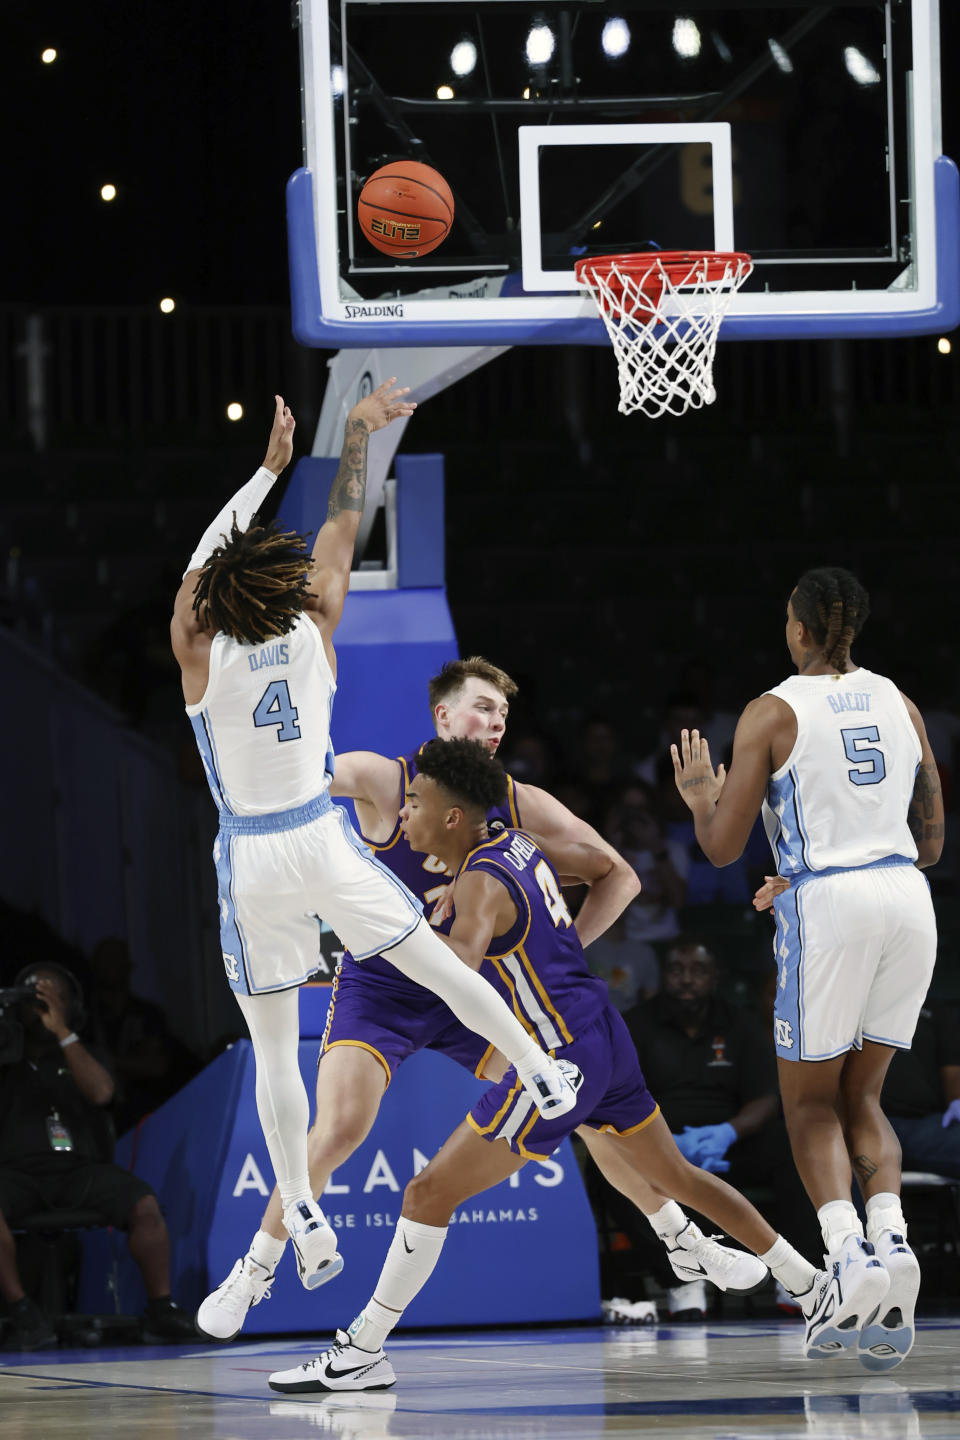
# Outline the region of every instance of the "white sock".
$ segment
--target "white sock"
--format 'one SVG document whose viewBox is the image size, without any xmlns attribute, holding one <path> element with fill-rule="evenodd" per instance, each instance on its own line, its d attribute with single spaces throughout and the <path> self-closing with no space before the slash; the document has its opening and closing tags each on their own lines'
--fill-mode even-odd
<svg viewBox="0 0 960 1440">
<path fill-rule="evenodd" d="M 816 1268 L 809 1262 L 783 1237 L 779 1235 L 774 1244 L 766 1253 L 759 1255 L 759 1259 L 766 1264 L 775 1278 L 792 1294 L 796 1296 L 806 1293 L 811 1287 L 817 1274 Z"/>
<path fill-rule="evenodd" d="M 907 1229 L 902 1210 L 900 1196 L 891 1192 L 880 1192 L 866 1201 L 867 1223 L 867 1239 L 873 1244 L 884 1230 L 890 1230 L 901 1234 L 906 1238 Z"/>
<path fill-rule="evenodd" d="M 399 1321 L 403 1312 L 423 1287 L 436 1266 L 447 1234 L 447 1227 L 428 1226 L 401 1216 L 397 1223 L 395 1234 L 375 1289 L 374 1301 L 366 1306 L 348 1329 L 352 1340 L 359 1348 L 374 1351 L 380 1349 L 390 1331 Z"/>
<path fill-rule="evenodd" d="M 314 1202 L 309 1180 L 309 1174 L 306 1173 L 283 1182 L 278 1182 L 278 1188 L 284 1213 L 296 1204 L 304 1200 Z"/>
<path fill-rule="evenodd" d="M 665 1241 L 675 1238 L 688 1223 L 688 1218 L 678 1203 L 672 1200 L 668 1200 L 655 1213 L 645 1215 L 658 1237 Z"/>
<path fill-rule="evenodd" d="M 382 1349 L 386 1339 L 400 1318 L 400 1314 L 381 1304 L 372 1297 L 347 1329 L 353 1345 L 362 1350 L 375 1352 Z"/>
<path fill-rule="evenodd" d="M 523 1082 L 530 1082 L 535 1075 L 542 1072 L 545 1057 L 545 1053 L 536 1043 L 530 1043 L 525 1050 L 514 1062 L 518 1077 Z"/>
<path fill-rule="evenodd" d="M 272 1274 L 282 1257 L 287 1241 L 278 1239 L 263 1229 L 259 1229 L 253 1238 L 249 1248 L 248 1253 L 255 1262 Z"/>
<path fill-rule="evenodd" d="M 863 1237 L 863 1226 L 851 1201 L 837 1200 L 822 1205 L 817 1211 L 826 1250 L 828 1254 L 836 1251 L 851 1236 Z"/>
</svg>

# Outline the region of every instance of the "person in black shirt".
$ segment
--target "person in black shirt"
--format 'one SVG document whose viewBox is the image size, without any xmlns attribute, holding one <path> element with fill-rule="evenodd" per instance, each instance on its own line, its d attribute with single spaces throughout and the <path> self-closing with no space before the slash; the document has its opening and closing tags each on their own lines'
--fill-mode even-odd
<svg viewBox="0 0 960 1440">
<path fill-rule="evenodd" d="M 816 1217 L 796 1172 L 779 1106 L 775 1057 L 771 1037 L 755 1013 L 730 1004 L 717 991 L 717 966 L 711 951 L 697 939 L 678 937 L 667 953 L 661 972 L 661 993 L 624 1013 L 650 1088 L 682 1152 L 690 1162 L 723 1175 L 737 1188 L 768 1187 L 773 1190 L 773 1206 L 757 1206 L 775 1211 L 774 1227 L 794 1238 L 800 1251 L 817 1253 L 821 1243 Z M 634 1261 L 666 1287 L 671 1315 L 701 1316 L 706 1309 L 702 1281 L 680 1286 L 657 1252 L 656 1238 L 609 1187 L 604 1186 L 602 1196 L 615 1225 L 630 1238 Z"/>
<path fill-rule="evenodd" d="M 191 1318 L 172 1303 L 169 1291 L 169 1237 L 155 1194 L 144 1181 L 109 1161 L 111 1131 L 105 1111 L 114 1094 L 114 1081 L 104 1058 L 88 1048 L 75 1032 L 82 1024 L 82 992 L 73 974 L 59 965 L 40 963 L 17 976 L 17 984 L 35 984 L 36 1000 L 21 1003 L 17 1015 L 24 1032 L 22 1059 L 0 1066 L 0 1290 L 10 1309 L 10 1332 L 4 1342 L 4 1349 L 29 1350 L 53 1346 L 57 1338 L 48 1317 L 24 1294 L 11 1227 L 25 1215 L 50 1209 L 90 1209 L 102 1212 L 108 1223 L 127 1230 L 129 1250 L 141 1272 L 148 1299 L 144 1317 L 144 1337 L 156 1340 L 193 1340 L 197 1335 Z"/>
<path fill-rule="evenodd" d="M 887 1074 L 883 1090 L 884 1110 L 902 1146 L 902 1169 L 924 1171 L 960 1179 L 960 1007 L 955 1003 L 942 1001 L 922 1007 L 911 1050 L 896 1052 Z"/>
</svg>

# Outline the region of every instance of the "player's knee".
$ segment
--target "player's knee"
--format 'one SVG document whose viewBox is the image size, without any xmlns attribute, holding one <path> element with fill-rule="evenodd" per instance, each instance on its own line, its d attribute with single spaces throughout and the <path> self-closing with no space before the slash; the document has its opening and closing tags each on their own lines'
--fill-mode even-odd
<svg viewBox="0 0 960 1440">
<path fill-rule="evenodd" d="M 338 1108 L 318 1116 L 308 1134 L 308 1157 L 311 1168 L 326 1166 L 332 1169 L 343 1163 L 363 1141 L 369 1127 L 365 1122 L 365 1118 L 352 1113 L 349 1106 L 342 1109 Z"/>
<path fill-rule="evenodd" d="M 402 1213 L 409 1219 L 428 1224 L 446 1224 L 456 1204 L 449 1197 L 447 1187 L 442 1178 L 432 1173 L 429 1166 L 408 1182 L 404 1194 Z"/>
</svg>

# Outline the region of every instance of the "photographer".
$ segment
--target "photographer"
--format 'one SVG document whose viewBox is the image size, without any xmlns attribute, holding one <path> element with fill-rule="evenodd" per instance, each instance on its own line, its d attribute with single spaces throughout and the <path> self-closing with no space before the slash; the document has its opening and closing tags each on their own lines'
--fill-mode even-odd
<svg viewBox="0 0 960 1440">
<path fill-rule="evenodd" d="M 46 961 L 21 972 L 16 981 L 16 1025 L 5 1025 L 7 1048 L 0 1070 L 0 1290 L 10 1309 L 10 1327 L 4 1349 L 27 1350 L 51 1347 L 58 1340 L 49 1319 L 24 1292 L 17 1267 L 15 1242 L 10 1227 L 29 1214 L 50 1209 L 91 1209 L 102 1213 L 106 1223 L 127 1230 L 128 1248 L 141 1273 L 148 1298 L 144 1316 L 145 1340 L 195 1340 L 193 1320 L 172 1303 L 169 1293 L 169 1237 L 155 1194 L 145 1182 L 104 1158 L 109 1152 L 110 1123 L 105 1111 L 115 1092 L 110 1070 L 75 1032 L 83 1024 L 83 996 L 76 978 L 64 968 Z"/>
</svg>

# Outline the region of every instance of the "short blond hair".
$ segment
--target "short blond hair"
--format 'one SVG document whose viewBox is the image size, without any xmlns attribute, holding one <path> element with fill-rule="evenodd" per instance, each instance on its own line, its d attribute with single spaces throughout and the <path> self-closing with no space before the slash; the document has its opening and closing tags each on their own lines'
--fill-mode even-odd
<svg viewBox="0 0 960 1440">
<path fill-rule="evenodd" d="M 446 662 L 438 674 L 430 680 L 428 688 L 431 716 L 435 718 L 436 708 L 440 703 L 451 702 L 457 698 L 467 680 L 471 678 L 478 678 L 492 685 L 509 701 L 518 693 L 518 686 L 507 673 L 481 656 L 473 656 Z"/>
</svg>

